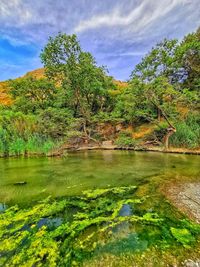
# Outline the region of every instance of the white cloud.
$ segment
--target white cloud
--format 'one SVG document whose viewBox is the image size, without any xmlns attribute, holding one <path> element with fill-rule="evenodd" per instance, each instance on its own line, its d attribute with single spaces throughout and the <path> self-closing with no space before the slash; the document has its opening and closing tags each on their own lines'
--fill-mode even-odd
<svg viewBox="0 0 200 267">
<path fill-rule="evenodd" d="M 127 62 L 129 58 L 136 61 L 146 53 L 151 47 L 164 38 L 181 38 L 186 34 L 197 29 L 200 23 L 200 17 L 199 0 L 73 0 L 0 0 L 0 38 L 8 40 L 12 46 L 32 46 L 38 49 L 38 54 L 47 41 L 49 36 L 54 36 L 60 31 L 69 34 L 76 32 L 83 48 L 88 51 L 92 52 L 100 64 L 106 64 L 113 69 L 117 62 L 116 68 L 120 71 L 126 72 L 125 67 L 126 63 L 122 64 L 123 61 Z M 27 62 L 23 65 L 27 68 Z M 33 58 L 29 57 L 30 61 Z"/>
<path fill-rule="evenodd" d="M 32 20 L 33 16 L 33 15 L 30 9 L 27 8 L 24 4 L 22 0 L 1 0 L 0 7 L 0 20 L 5 25 L 14 24 L 14 26 L 19 25 L 17 26 L 22 26 L 26 24 Z"/>
<path fill-rule="evenodd" d="M 191 3 L 186 0 L 142 0 L 139 5 L 134 8 L 132 7 L 133 10 L 128 13 L 129 14 L 124 14 L 122 5 L 119 5 L 113 9 L 110 13 L 92 16 L 92 17 L 82 21 L 75 27 L 75 32 L 80 33 L 92 29 L 96 29 L 102 27 L 128 26 L 133 25 L 132 30 L 136 32 L 143 28 L 147 26 L 154 21 L 155 21 L 164 16 L 175 8 L 180 5 L 186 5 Z"/>
</svg>

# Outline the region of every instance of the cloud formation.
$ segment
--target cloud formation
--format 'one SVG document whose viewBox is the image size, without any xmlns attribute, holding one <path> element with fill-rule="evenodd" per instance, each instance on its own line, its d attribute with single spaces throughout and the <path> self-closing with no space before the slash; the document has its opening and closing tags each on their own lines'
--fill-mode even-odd
<svg viewBox="0 0 200 267">
<path fill-rule="evenodd" d="M 157 1 L 145 0 L 147 1 L 142 1 L 137 5 L 135 5 L 135 8 L 128 13 L 123 13 L 123 6 L 119 5 L 115 7 L 110 13 L 104 15 L 104 14 L 96 16 L 95 15 L 87 20 L 81 21 L 75 29 L 76 32 L 82 32 L 90 29 L 94 29 L 100 27 L 107 27 L 126 26 L 135 25 L 132 29 L 133 33 L 141 30 L 149 24 L 164 16 L 171 11 L 177 6 L 189 3 L 187 0 L 177 0 Z"/>
<path fill-rule="evenodd" d="M 76 33 L 84 49 L 93 53 L 99 64 L 107 65 L 111 75 L 119 79 L 127 79 L 134 66 L 141 58 L 156 42 L 160 41 L 164 38 L 181 38 L 190 31 L 196 30 L 200 23 L 200 11 L 198 7 L 199 0 L 100 0 L 79 0 L 75 1 L 67 0 L 37 0 L 33 1 L 29 0 L 1 0 L 0 7 L 0 41 L 3 40 L 0 44 L 0 79 L 5 79 L 20 75 L 30 69 L 41 66 L 38 58 L 40 51 L 47 41 L 49 36 L 54 36 L 60 31 L 69 34 Z M 16 47 L 25 48 L 29 46 L 32 50 L 25 54 Z M 13 56 L 13 60 L 9 54 L 18 53 L 18 55 Z M 5 45 L 6 41 L 9 45 Z"/>
</svg>

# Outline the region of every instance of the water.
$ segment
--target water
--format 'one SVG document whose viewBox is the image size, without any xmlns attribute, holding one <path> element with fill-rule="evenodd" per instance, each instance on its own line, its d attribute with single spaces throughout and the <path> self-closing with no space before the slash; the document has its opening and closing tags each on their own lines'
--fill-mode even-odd
<svg viewBox="0 0 200 267">
<path fill-rule="evenodd" d="M 104 188 L 110 186 L 136 185 L 140 186 L 145 184 L 152 185 L 162 184 L 167 181 L 172 180 L 197 180 L 200 176 L 200 171 L 199 156 L 192 155 L 166 154 L 150 152 L 108 151 L 86 151 L 82 152 L 69 153 L 65 158 L 18 158 L 0 159 L 0 202 L 3 206 L 8 205 L 16 204 L 28 206 L 33 202 L 44 198 L 48 196 L 57 197 L 62 196 L 77 195 L 81 194 L 83 190 L 97 188 Z M 20 182 L 24 182 L 27 184 L 17 185 L 13 184 Z"/>
<path fill-rule="evenodd" d="M 200 241 L 199 232 L 195 232 L 192 224 L 186 223 L 184 215 L 168 202 L 162 193 L 166 185 L 176 182 L 192 182 L 199 181 L 200 173 L 199 156 L 192 155 L 166 154 L 150 152 L 116 151 L 86 151 L 70 153 L 64 158 L 18 158 L 0 159 L 0 213 L 15 203 L 27 209 L 21 209 L 13 216 L 12 209 L 6 213 L 2 213 L 0 224 L 0 230 L 5 233 L 0 239 L 0 255 L 2 248 L 5 257 L 0 258 L 0 266 L 4 266 L 6 261 L 16 257 L 27 264 L 25 255 L 30 255 L 31 260 L 37 257 L 38 251 L 48 251 L 54 256 L 60 255 L 57 261 L 64 255 L 52 251 L 57 245 L 61 244 L 60 251 L 72 251 L 70 258 L 74 263 L 77 259 L 77 267 L 82 262 L 85 267 L 110 266 L 164 266 L 182 266 L 182 262 L 192 259 L 196 262 L 199 258 Z M 56 206 L 52 208 L 51 200 L 46 200 L 45 205 L 37 202 L 50 196 L 54 198 L 73 195 L 81 196 L 69 198 L 67 200 L 80 201 L 81 205 L 66 206 L 58 212 Z M 124 193 L 102 195 L 96 198 L 82 198 L 83 190 L 96 189 L 90 193 L 106 191 L 98 188 L 117 187 L 119 191 L 119 186 L 127 186 Z M 40 239 L 41 248 L 30 246 L 25 241 L 18 247 L 17 239 L 20 231 L 23 233 L 27 232 L 30 243 Z M 145 215 L 149 217 L 154 216 L 162 220 L 157 223 L 141 220 L 137 222 L 131 221 L 131 216 L 138 216 L 142 219 Z M 59 229 L 57 237 L 49 243 L 47 249 L 41 233 L 48 236 Z M 187 231 L 190 235 L 179 240 L 172 235 L 171 229 L 176 229 L 180 235 L 181 230 Z M 13 248 L 12 244 L 16 244 L 16 254 L 12 255 L 4 252 Z M 189 246 L 184 246 L 183 240 L 185 243 L 189 237 L 193 240 Z M 61 197 L 61 201 L 56 201 L 58 208 L 66 200 Z M 119 203 L 122 203 L 114 218 L 112 216 Z M 127 201 L 127 198 L 141 200 L 140 203 Z M 88 222 L 93 221 L 94 217 L 97 222 L 86 227 Z M 75 234 L 76 238 L 69 237 L 71 232 Z M 105 218 L 102 224 L 97 221 Z M 73 230 L 66 234 L 69 227 Z M 133 191 L 128 192 L 132 185 Z M 73 228 L 73 223 L 79 226 Z M 65 235 L 61 234 L 63 228 Z M 79 212 L 79 217 L 74 216 Z M 112 209 L 108 211 L 111 204 Z"/>
</svg>

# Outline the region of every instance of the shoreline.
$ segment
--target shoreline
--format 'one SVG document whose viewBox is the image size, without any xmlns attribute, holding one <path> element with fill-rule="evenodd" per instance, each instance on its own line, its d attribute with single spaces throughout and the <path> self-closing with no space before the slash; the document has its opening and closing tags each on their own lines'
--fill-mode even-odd
<svg viewBox="0 0 200 267">
<path fill-rule="evenodd" d="M 200 149 L 196 150 L 192 150 L 180 148 L 170 148 L 169 150 L 165 150 L 161 148 L 157 147 L 158 148 L 152 147 L 141 148 L 127 147 L 119 147 L 112 145 L 108 145 L 110 146 L 73 146 L 65 147 L 62 151 L 60 150 L 54 151 L 47 154 L 41 153 L 30 153 L 26 156 L 22 154 L 20 155 L 12 155 L 6 156 L 0 155 L 0 158 L 4 159 L 15 158 L 19 158 L 24 157 L 22 158 L 39 157 L 61 157 L 65 155 L 65 153 L 70 152 L 90 151 L 93 150 L 93 151 L 98 150 L 124 150 L 129 151 L 144 152 L 148 152 L 172 154 L 176 154 L 195 155 L 200 155 Z"/>
<path fill-rule="evenodd" d="M 107 146 L 78 146 L 80 147 L 73 146 L 66 148 L 65 147 L 65 151 L 77 151 L 102 150 L 125 150 L 129 151 L 146 152 L 155 152 L 162 153 L 179 154 L 196 155 L 200 155 L 200 149 L 194 150 L 185 149 L 181 148 L 171 148 L 168 150 L 164 150 L 163 148 L 155 147 L 136 148 L 134 147 L 118 147 L 114 145 L 111 145 Z M 52 156 L 54 156 L 53 154 Z"/>
</svg>

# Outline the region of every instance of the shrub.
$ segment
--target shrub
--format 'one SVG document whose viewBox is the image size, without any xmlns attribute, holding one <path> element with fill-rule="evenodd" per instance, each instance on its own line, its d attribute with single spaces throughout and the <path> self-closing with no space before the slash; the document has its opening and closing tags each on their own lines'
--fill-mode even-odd
<svg viewBox="0 0 200 267">
<path fill-rule="evenodd" d="M 122 132 L 124 133 L 121 133 L 115 142 L 115 144 L 119 147 L 135 147 L 136 145 L 136 140 L 132 138 L 130 134 L 126 132 Z"/>
<path fill-rule="evenodd" d="M 158 139 L 161 143 L 163 139 L 166 134 L 167 130 L 167 128 L 170 126 L 166 123 L 168 122 L 163 121 L 159 123 L 159 124 L 154 131 L 154 134 L 157 139 Z"/>
</svg>

